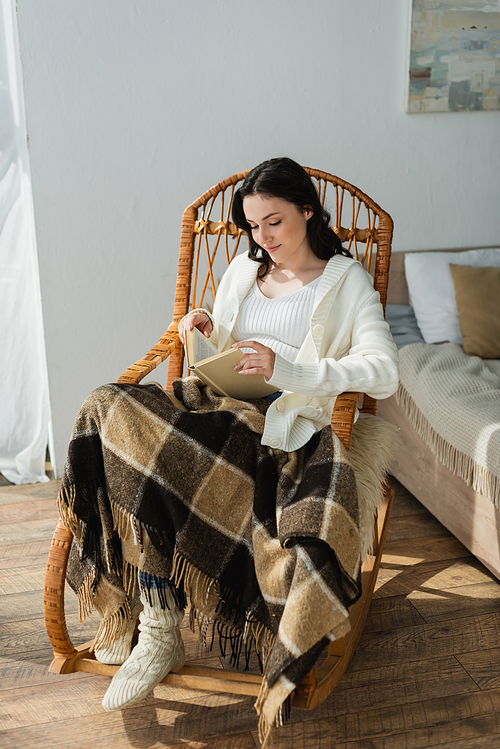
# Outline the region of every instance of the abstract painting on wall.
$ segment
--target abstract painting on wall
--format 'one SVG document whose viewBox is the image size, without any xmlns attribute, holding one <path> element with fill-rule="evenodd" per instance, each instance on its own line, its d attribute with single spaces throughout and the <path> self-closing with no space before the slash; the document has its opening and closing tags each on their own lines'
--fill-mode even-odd
<svg viewBox="0 0 500 749">
<path fill-rule="evenodd" d="M 412 10 L 409 81 L 407 107 L 408 113 L 484 110 L 500 110 L 500 0 L 467 0 L 460 2 L 453 0 L 412 0 Z"/>
</svg>

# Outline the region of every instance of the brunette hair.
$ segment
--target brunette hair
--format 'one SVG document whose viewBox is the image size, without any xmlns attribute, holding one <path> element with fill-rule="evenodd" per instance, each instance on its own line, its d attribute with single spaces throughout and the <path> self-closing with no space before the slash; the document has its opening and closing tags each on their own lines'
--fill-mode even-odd
<svg viewBox="0 0 500 749">
<path fill-rule="evenodd" d="M 307 222 L 307 234 L 312 251 L 319 258 L 327 260 L 337 254 L 353 257 L 343 246 L 340 239 L 329 226 L 331 218 L 330 214 L 321 204 L 316 188 L 304 168 L 290 158 L 281 157 L 268 160 L 263 162 L 250 171 L 240 188 L 234 194 L 231 212 L 233 222 L 247 233 L 249 241 L 249 257 L 260 263 L 259 276 L 264 277 L 269 270 L 270 256 L 267 251 L 254 241 L 250 225 L 246 219 L 243 208 L 243 199 L 251 195 L 280 198 L 297 206 L 300 211 L 309 208 L 314 212 Z"/>
</svg>

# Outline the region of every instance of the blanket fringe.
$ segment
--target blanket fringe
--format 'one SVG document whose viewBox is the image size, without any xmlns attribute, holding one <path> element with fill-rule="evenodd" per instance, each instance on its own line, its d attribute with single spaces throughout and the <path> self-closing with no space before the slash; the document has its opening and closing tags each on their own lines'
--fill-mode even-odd
<svg viewBox="0 0 500 749">
<path fill-rule="evenodd" d="M 193 633 L 197 630 L 202 644 L 206 647 L 212 647 L 208 643 L 208 635 L 211 629 L 211 644 L 217 628 L 222 655 L 226 657 L 227 646 L 229 642 L 229 655 L 231 664 L 237 667 L 243 651 L 247 669 L 252 648 L 254 647 L 260 660 L 265 664 L 273 645 L 275 637 L 265 625 L 257 621 L 243 620 L 236 607 L 237 599 L 231 591 L 221 589 L 218 583 L 193 566 L 185 557 L 176 550 L 172 565 L 171 580 L 176 589 L 183 592 L 190 603 L 190 615 L 189 624 Z"/>
<path fill-rule="evenodd" d="M 500 509 L 500 478 L 492 474 L 483 466 L 475 462 L 473 458 L 454 447 L 435 430 L 420 410 L 404 386 L 400 384 L 396 396 L 396 402 L 402 406 L 412 425 L 426 444 L 436 455 L 443 465 L 475 490 L 492 501 L 496 507 Z"/>
<path fill-rule="evenodd" d="M 292 699 L 293 685 L 282 677 L 270 688 L 264 678 L 255 706 L 255 708 L 259 716 L 258 725 L 258 730 L 259 740 L 263 749 L 265 749 L 271 734 L 273 727 L 280 728 L 290 719 Z"/>
<path fill-rule="evenodd" d="M 74 506 L 78 488 L 74 485 L 62 485 L 59 491 L 57 501 L 60 519 L 63 524 L 73 535 L 75 539 L 80 539 L 84 542 L 86 528 L 86 524 L 78 518 L 74 512 Z"/>
<path fill-rule="evenodd" d="M 89 546 L 92 542 L 92 536 L 88 532 L 87 523 L 79 518 L 74 511 L 75 502 L 79 494 L 81 498 L 105 492 L 105 488 L 96 483 L 89 483 L 80 485 L 69 484 L 63 484 L 59 490 L 57 502 L 60 519 L 64 526 L 72 533 L 81 559 L 89 554 Z M 104 560 L 107 571 L 112 574 L 119 575 L 121 571 L 121 562 L 120 555 L 114 547 L 110 539 L 105 539 L 101 549 L 101 553 Z M 101 570 L 95 573 L 94 586 L 98 581 Z"/>
<path fill-rule="evenodd" d="M 120 637 L 126 634 L 131 615 L 130 606 L 127 600 L 120 609 L 110 617 L 106 619 L 101 619 L 100 626 L 90 650 L 91 653 L 96 649 L 104 649 L 108 648 Z"/>
<path fill-rule="evenodd" d="M 248 668 L 250 653 L 254 646 L 263 672 L 275 641 L 275 635 L 260 622 L 246 620 L 242 629 L 232 605 L 230 596 L 225 599 L 225 592 L 221 591 L 216 581 L 208 577 L 194 567 L 180 554 L 176 551 L 172 567 L 172 580 L 176 587 L 184 588 L 191 605 L 189 626 L 194 633 L 197 628 L 201 642 L 207 647 L 207 633 L 212 629 L 212 642 L 216 630 L 218 631 L 221 654 L 226 657 L 226 647 L 229 643 L 229 653 L 231 665 L 238 667 L 242 649 L 245 654 L 245 667 Z M 290 717 L 291 707 L 290 694 L 295 685 L 289 684 L 283 693 L 284 680 L 279 680 L 278 689 L 269 689 L 264 677 L 255 706 L 259 719 L 258 727 L 262 749 L 266 747 L 273 726 L 281 726 Z M 274 705 L 268 705 L 269 695 L 275 693 Z M 201 612 L 197 607 L 195 601 L 203 602 L 205 608 Z"/>
<path fill-rule="evenodd" d="M 255 705 L 255 708 L 259 717 L 258 724 L 258 734 L 262 749 L 264 749 L 268 741 L 272 728 L 273 724 L 263 712 L 263 708 L 269 696 L 270 689 L 264 679 Z"/>
<path fill-rule="evenodd" d="M 215 579 L 208 576 L 192 565 L 179 551 L 174 550 L 169 581 L 180 602 L 186 599 L 191 603 L 189 625 L 194 633 L 197 629 L 200 641 L 206 648 L 210 632 L 213 639 L 218 634 L 222 655 L 230 657 L 232 665 L 237 667 L 242 656 L 248 669 L 251 653 L 254 647 L 264 672 L 276 638 L 270 629 L 258 621 L 247 618 L 241 610 L 239 597 L 232 591 L 224 589 Z M 108 567 L 116 567 L 123 584 L 124 597 L 120 606 L 108 616 L 102 618 L 92 649 L 105 649 L 126 632 L 131 616 L 131 601 L 138 595 L 139 577 L 140 573 L 156 587 L 156 580 L 136 566 L 122 559 L 118 553 L 117 558 L 108 560 Z M 296 686 L 282 676 L 269 688 L 264 677 L 255 707 L 259 716 L 259 737 L 264 749 L 269 739 L 273 726 L 281 726 L 290 716 L 291 694 Z M 111 503 L 114 526 L 121 538 L 133 536 L 136 545 L 141 546 L 148 535 L 151 540 L 150 530 L 130 514 Z M 100 570 L 93 568 L 78 589 L 80 619 L 84 620 L 91 612 L 100 593 L 104 598 L 105 589 L 100 589 Z M 86 526 L 76 516 L 73 510 L 78 489 L 74 486 L 65 486 L 59 496 L 59 509 L 63 523 L 76 536 L 85 537 Z M 86 547 L 82 541 L 80 552 Z"/>
<path fill-rule="evenodd" d="M 110 501 L 110 503 L 113 519 L 114 528 L 118 533 L 120 539 L 126 538 L 132 532 L 134 539 L 135 545 L 142 547 L 143 545 L 142 529 L 141 525 L 132 514 L 115 503 Z"/>
<path fill-rule="evenodd" d="M 275 637 L 263 623 L 242 618 L 236 607 L 237 600 L 231 591 L 222 591 L 216 580 L 207 576 L 188 562 L 177 550 L 173 559 L 170 587 L 179 608 L 185 608 L 186 598 L 190 601 L 189 624 L 192 631 L 197 632 L 201 643 L 210 650 L 217 633 L 222 655 L 229 658 L 231 665 L 238 667 L 242 656 L 244 657 L 245 669 L 248 670 L 251 653 L 255 648 L 262 671 L 273 646 Z M 121 573 L 126 598 L 121 606 L 109 616 L 103 617 L 92 648 L 107 648 L 126 631 L 131 615 L 130 601 L 135 599 L 139 592 L 139 574 L 143 574 L 145 580 L 154 579 L 154 587 L 158 589 L 158 580 L 129 563 L 124 561 Z M 97 569 L 93 568 L 77 591 L 80 622 L 85 621 L 95 607 Z M 70 510 L 66 515 L 70 523 L 72 514 Z M 121 522 L 128 522 L 122 513 Z"/>
<path fill-rule="evenodd" d="M 137 568 L 127 562 L 124 562 L 122 568 L 122 579 L 125 592 L 129 599 L 134 599 L 139 595 L 138 574 Z"/>
<path fill-rule="evenodd" d="M 79 620 L 82 624 L 91 613 L 93 609 L 93 601 L 95 585 L 96 571 L 93 568 L 80 587 L 77 594 L 79 609 Z"/>
<path fill-rule="evenodd" d="M 207 647 L 207 634 L 210 623 L 210 618 L 200 613 L 196 606 L 195 601 L 199 602 L 205 610 L 209 607 L 210 598 L 215 596 L 215 607 L 220 597 L 218 587 L 215 580 L 207 576 L 188 562 L 182 555 L 175 551 L 172 563 L 171 580 L 175 588 L 182 589 L 191 603 L 190 618 L 189 623 L 193 632 L 197 623 L 201 642 Z M 214 602 L 211 607 L 214 608 Z"/>
</svg>

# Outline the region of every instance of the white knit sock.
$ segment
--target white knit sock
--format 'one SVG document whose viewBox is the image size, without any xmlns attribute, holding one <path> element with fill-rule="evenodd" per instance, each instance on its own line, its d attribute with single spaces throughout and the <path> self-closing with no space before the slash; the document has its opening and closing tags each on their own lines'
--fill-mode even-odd
<svg viewBox="0 0 500 749">
<path fill-rule="evenodd" d="M 111 665 L 121 665 L 130 656 L 132 641 L 138 616 L 142 608 L 142 604 L 138 596 L 131 604 L 131 617 L 127 622 L 127 626 L 126 631 L 114 640 L 111 644 L 106 647 L 95 647 L 93 652 L 97 660 L 101 663 Z"/>
<path fill-rule="evenodd" d="M 185 661 L 184 647 L 180 631 L 180 624 L 183 618 L 183 613 L 177 607 L 170 590 L 163 591 L 169 607 L 162 610 L 157 590 L 153 588 L 149 593 L 153 605 L 151 605 L 145 593 L 141 590 L 141 600 L 144 606 L 139 616 L 139 636 L 138 643 L 129 657 L 114 676 L 102 702 L 103 708 L 107 710 L 121 709 L 144 698 L 168 673 L 181 667 Z"/>
</svg>

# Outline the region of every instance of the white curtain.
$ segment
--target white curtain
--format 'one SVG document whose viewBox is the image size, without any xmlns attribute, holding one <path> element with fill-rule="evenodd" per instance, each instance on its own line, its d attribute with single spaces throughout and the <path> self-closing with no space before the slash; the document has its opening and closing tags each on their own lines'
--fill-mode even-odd
<svg viewBox="0 0 500 749">
<path fill-rule="evenodd" d="M 0 0 L 0 472 L 10 481 L 17 484 L 47 481 L 45 473 L 45 458 L 50 417 L 49 393 L 33 210 L 15 9 L 13 0 Z"/>
</svg>

